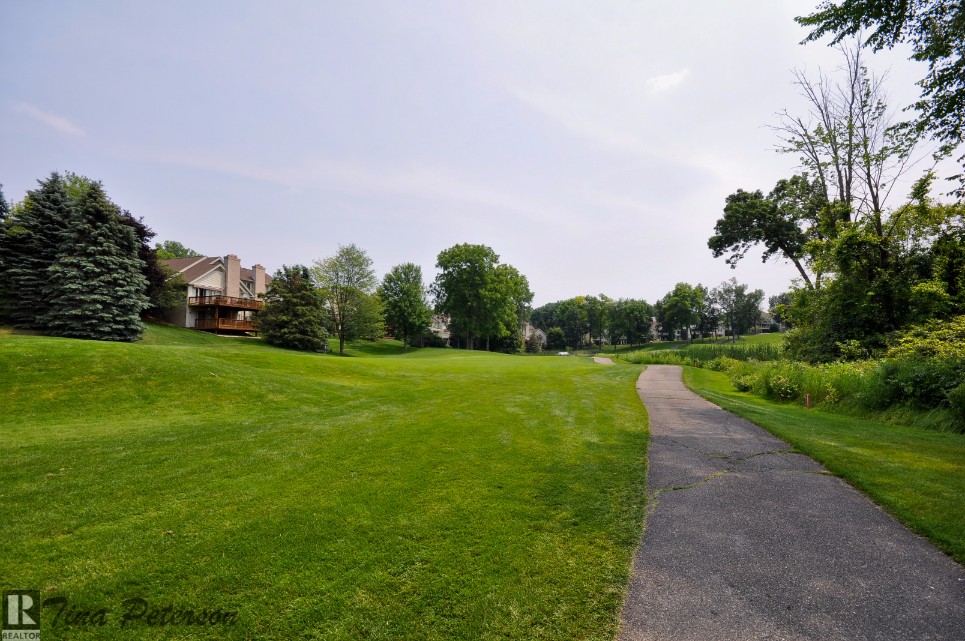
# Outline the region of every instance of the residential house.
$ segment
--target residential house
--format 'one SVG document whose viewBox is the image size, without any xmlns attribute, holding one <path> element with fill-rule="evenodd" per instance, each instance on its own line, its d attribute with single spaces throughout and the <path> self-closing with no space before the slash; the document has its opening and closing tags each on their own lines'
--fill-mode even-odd
<svg viewBox="0 0 965 641">
<path fill-rule="evenodd" d="M 448 345 L 450 337 L 449 324 L 451 319 L 447 316 L 442 314 L 433 314 L 430 321 L 429 331 L 437 336 Z"/>
<path fill-rule="evenodd" d="M 181 275 L 187 285 L 184 304 L 166 315 L 165 320 L 179 326 L 226 334 L 244 334 L 256 332 L 254 315 L 263 308 L 264 302 L 258 296 L 265 293 L 271 280 L 262 265 L 256 264 L 249 269 L 241 267 L 240 259 L 236 255 L 230 254 L 223 257 L 207 257 L 197 256 L 159 261 L 174 272 Z"/>
<path fill-rule="evenodd" d="M 539 340 L 541 347 L 545 348 L 547 344 L 547 335 L 543 330 L 533 326 L 528 322 L 527 322 L 521 326 L 521 332 L 524 340 L 528 342 L 534 338 Z"/>
</svg>

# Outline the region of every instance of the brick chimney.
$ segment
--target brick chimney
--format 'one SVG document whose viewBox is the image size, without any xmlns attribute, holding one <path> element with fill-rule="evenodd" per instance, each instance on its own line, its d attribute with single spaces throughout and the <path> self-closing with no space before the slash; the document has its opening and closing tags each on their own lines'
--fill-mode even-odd
<svg viewBox="0 0 965 641">
<path fill-rule="evenodd" d="M 266 292 L 266 288 L 265 267 L 259 264 L 255 264 L 252 268 L 254 279 L 254 292 L 256 296 Z"/>
<path fill-rule="evenodd" d="M 232 297 L 240 297 L 241 293 L 240 290 L 241 270 L 240 259 L 235 255 L 229 254 L 224 259 L 226 272 L 225 279 L 225 288 L 224 295 Z"/>
</svg>

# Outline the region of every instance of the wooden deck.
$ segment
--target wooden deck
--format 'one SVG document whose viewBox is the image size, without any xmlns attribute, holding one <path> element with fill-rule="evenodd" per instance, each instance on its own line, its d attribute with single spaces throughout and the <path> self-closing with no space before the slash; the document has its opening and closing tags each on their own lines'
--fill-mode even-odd
<svg viewBox="0 0 965 641">
<path fill-rule="evenodd" d="M 205 306 L 228 307 L 242 309 L 261 310 L 264 306 L 264 302 L 259 299 L 250 299 L 219 295 L 217 296 L 199 296 L 189 297 L 188 302 L 189 306 Z"/>
<path fill-rule="evenodd" d="M 246 331 L 257 331 L 254 321 L 248 320 L 224 319 L 199 319 L 195 321 L 194 328 L 200 330 L 223 330 Z"/>
</svg>

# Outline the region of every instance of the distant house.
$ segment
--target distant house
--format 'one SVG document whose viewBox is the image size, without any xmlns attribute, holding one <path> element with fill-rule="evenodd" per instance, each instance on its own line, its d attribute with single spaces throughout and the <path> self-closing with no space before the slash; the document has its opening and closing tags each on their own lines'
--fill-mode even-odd
<svg viewBox="0 0 965 641">
<path fill-rule="evenodd" d="M 243 334 L 257 332 L 253 316 L 264 307 L 264 302 L 258 296 L 265 293 L 271 280 L 262 265 L 256 264 L 249 269 L 241 267 L 240 259 L 235 255 L 230 254 L 223 257 L 207 257 L 197 256 L 159 261 L 175 273 L 180 274 L 187 284 L 184 304 L 166 315 L 165 320 L 179 326 L 225 334 Z"/>
<path fill-rule="evenodd" d="M 449 325 L 450 319 L 449 317 L 442 314 L 435 314 L 431 317 L 429 331 L 437 336 L 448 345 L 450 337 Z"/>
<path fill-rule="evenodd" d="M 540 341 L 541 348 L 545 348 L 547 345 L 547 335 L 543 330 L 533 326 L 528 322 L 527 322 L 521 326 L 521 332 L 525 341 L 536 340 Z"/>
</svg>

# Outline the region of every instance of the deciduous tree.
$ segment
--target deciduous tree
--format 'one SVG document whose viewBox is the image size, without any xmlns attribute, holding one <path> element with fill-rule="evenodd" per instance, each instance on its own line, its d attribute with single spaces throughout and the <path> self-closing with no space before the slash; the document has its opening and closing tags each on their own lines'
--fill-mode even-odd
<svg viewBox="0 0 965 641">
<path fill-rule="evenodd" d="M 378 292 L 385 309 L 385 321 L 397 338 L 401 338 L 406 352 L 413 337 L 420 336 L 428 330 L 431 317 L 431 310 L 428 303 L 426 290 L 423 280 L 421 267 L 412 263 L 405 263 L 394 267 L 384 276 Z"/>
<path fill-rule="evenodd" d="M 499 264 L 499 256 L 486 245 L 459 244 L 440 252 L 436 265 L 440 271 L 432 287 L 437 309 L 451 318 L 450 324 L 455 333 L 465 337 L 468 349 L 474 349 L 478 339 L 486 339 L 489 348 L 489 338 L 503 339 L 518 332 L 518 324 L 528 316 L 532 295 L 526 278 L 510 265 Z"/>
<path fill-rule="evenodd" d="M 652 306 L 645 301 L 632 299 L 620 299 L 612 303 L 610 314 L 610 325 L 611 339 L 614 345 L 623 337 L 629 345 L 637 345 L 645 342 L 652 337 L 651 325 L 654 312 Z"/>
<path fill-rule="evenodd" d="M 850 37 L 861 37 L 860 45 L 876 51 L 903 43 L 910 43 L 913 60 L 928 63 L 928 72 L 918 84 L 921 88 L 920 100 L 912 106 L 919 114 L 915 123 L 917 129 L 942 142 L 946 154 L 961 146 L 965 129 L 965 27 L 965 4 L 957 0 L 843 0 L 839 2 L 822 1 L 814 13 L 796 18 L 799 24 L 814 28 L 804 42 L 816 41 L 827 35 L 832 35 L 830 45 L 836 45 Z M 958 180 L 958 195 L 965 193 L 965 173 L 952 177 Z M 965 154 L 958 161 L 965 162 Z"/>
<path fill-rule="evenodd" d="M 721 317 L 734 340 L 746 333 L 756 324 L 760 322 L 761 314 L 760 306 L 764 298 L 764 292 L 758 289 L 748 292 L 747 285 L 738 283 L 734 277 L 719 285 L 714 291 L 714 297 L 721 310 Z"/>
<path fill-rule="evenodd" d="M 167 240 L 155 245 L 156 252 L 159 259 L 165 260 L 177 258 L 184 258 L 192 256 L 200 256 L 201 254 L 177 241 L 171 240 Z"/>
<path fill-rule="evenodd" d="M 376 279 L 371 260 L 365 252 L 354 244 L 344 246 L 340 245 L 335 255 L 322 260 L 318 260 L 314 262 L 311 272 L 323 292 L 334 332 L 339 338 L 339 353 L 344 354 L 345 342 L 361 336 L 373 326 L 381 317 L 381 309 L 369 299 L 376 287 Z"/>
<path fill-rule="evenodd" d="M 809 261 L 806 244 L 810 238 L 820 237 L 820 216 L 826 204 L 823 185 L 804 174 L 780 181 L 766 198 L 760 191 L 748 192 L 741 189 L 727 197 L 723 217 L 717 221 L 714 234 L 707 243 L 716 258 L 728 252 L 727 264 L 734 268 L 751 247 L 760 244 L 764 246 L 762 258 L 765 262 L 773 256 L 780 256 L 793 263 L 808 288 L 813 287 L 812 279 L 805 266 Z"/>
</svg>

